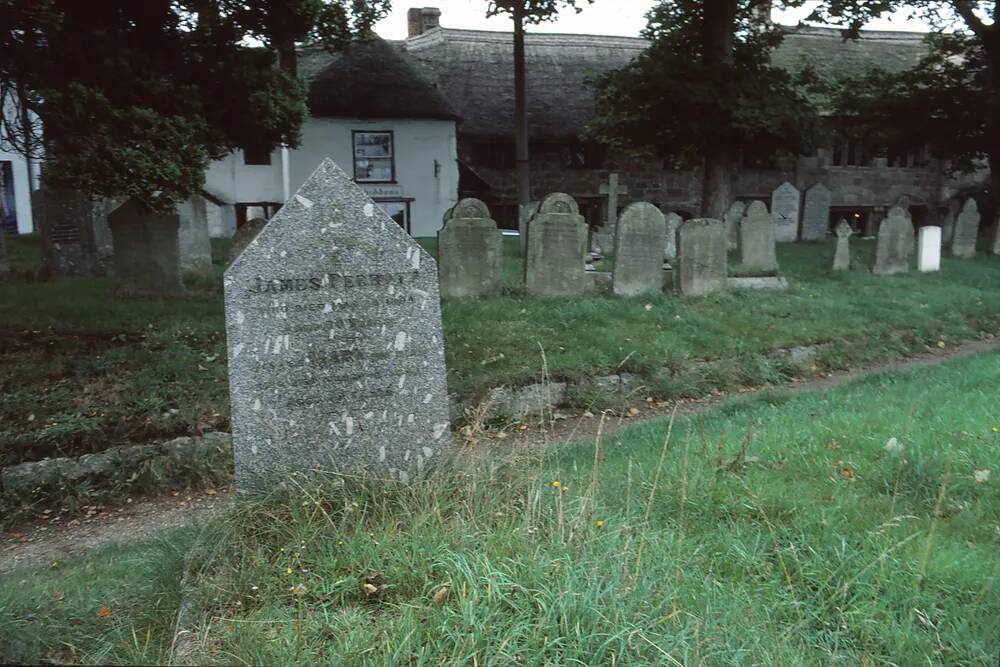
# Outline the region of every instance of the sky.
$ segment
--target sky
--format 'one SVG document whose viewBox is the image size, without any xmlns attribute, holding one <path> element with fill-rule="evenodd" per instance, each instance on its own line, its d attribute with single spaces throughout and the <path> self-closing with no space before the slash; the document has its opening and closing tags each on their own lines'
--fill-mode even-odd
<svg viewBox="0 0 1000 667">
<path fill-rule="evenodd" d="M 563 10 L 557 20 L 530 27 L 532 32 L 548 32 L 637 36 L 646 24 L 644 16 L 656 0 L 597 0 L 591 5 L 584 5 L 583 11 L 577 14 L 571 9 Z M 392 14 L 375 26 L 376 33 L 386 39 L 402 39 L 406 37 L 406 14 L 410 7 L 436 6 L 442 11 L 441 26 L 448 28 L 511 31 L 509 18 L 503 17 L 485 18 L 486 0 L 394 0 Z M 927 31 L 926 25 L 917 21 L 908 21 L 901 15 L 889 20 L 883 19 L 866 26 L 871 29 Z M 811 11 L 808 4 L 804 8 L 793 10 L 775 10 L 773 19 L 781 24 L 794 25 Z"/>
</svg>

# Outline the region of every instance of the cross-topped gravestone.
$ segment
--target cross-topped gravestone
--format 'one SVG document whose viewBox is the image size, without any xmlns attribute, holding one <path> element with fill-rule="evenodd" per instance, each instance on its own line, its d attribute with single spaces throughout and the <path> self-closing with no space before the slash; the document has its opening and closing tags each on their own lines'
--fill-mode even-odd
<svg viewBox="0 0 1000 667">
<path fill-rule="evenodd" d="M 263 491 L 290 473 L 364 468 L 403 480 L 443 458 L 448 450 L 450 431 L 437 272 L 434 260 L 331 160 L 326 159 L 227 270 L 224 278 L 232 418 L 237 490 Z"/>
<path fill-rule="evenodd" d="M 502 236 L 485 203 L 477 199 L 470 198 L 460 200 L 452 210 L 444 227 L 438 234 L 438 252 L 441 296 L 445 298 L 499 295 L 501 287 Z"/>
<path fill-rule="evenodd" d="M 720 220 L 712 219 L 691 219 L 681 224 L 677 236 L 678 249 L 677 266 L 674 275 L 674 285 L 676 290 L 687 296 L 703 296 L 725 288 L 727 269 L 727 246 L 724 223 Z"/>
<path fill-rule="evenodd" d="M 836 249 L 833 264 L 833 271 L 846 271 L 850 269 L 850 257 L 849 238 L 854 233 L 851 227 L 844 218 L 841 218 L 835 228 L 835 234 L 837 238 Z"/>
<path fill-rule="evenodd" d="M 805 202 L 802 219 L 802 241 L 821 241 L 826 239 L 829 224 L 830 210 L 832 202 L 832 192 L 822 183 L 817 183 L 805 192 Z"/>
<path fill-rule="evenodd" d="M 747 270 L 771 272 L 778 269 L 775 244 L 775 229 L 773 220 L 764 203 L 760 201 L 754 201 L 749 206 L 740 226 L 740 240 L 739 244 L 742 267 Z"/>
<path fill-rule="evenodd" d="M 978 237 L 978 230 L 981 218 L 976 201 L 972 198 L 968 198 L 965 202 L 960 213 L 958 214 L 954 228 L 954 233 L 952 243 L 952 255 L 960 258 L 973 258 L 976 254 L 976 245 Z"/>
<path fill-rule="evenodd" d="M 613 235 L 618 216 L 619 197 L 628 194 L 628 188 L 619 182 L 619 176 L 616 172 L 608 175 L 608 183 L 600 185 L 599 193 L 607 196 L 607 210 L 606 225 Z"/>
<path fill-rule="evenodd" d="M 881 222 L 877 235 L 876 252 L 876 263 L 872 272 L 879 275 L 889 275 L 909 272 L 909 267 L 910 258 L 914 250 L 915 240 L 915 233 L 909 212 L 897 205 L 890 209 L 886 219 Z"/>
<path fill-rule="evenodd" d="M 917 268 L 919 272 L 935 272 L 940 270 L 941 250 L 941 227 L 935 226 L 924 226 L 919 229 L 918 237 Z"/>
<path fill-rule="evenodd" d="M 730 251 L 738 249 L 739 245 L 740 231 L 740 226 L 746 211 L 746 203 L 738 201 L 731 204 L 724 216 L 723 220 L 725 225 L 727 240 L 727 247 Z"/>
<path fill-rule="evenodd" d="M 157 213 L 147 210 L 134 198 L 130 198 L 109 214 L 108 219 L 114 247 L 115 286 L 118 293 L 126 295 L 139 295 L 175 293 L 183 290 L 179 257 L 179 216 L 175 214 Z"/>
<path fill-rule="evenodd" d="M 614 294 L 629 297 L 652 291 L 663 291 L 663 251 L 667 231 L 663 214 L 655 205 L 644 202 L 630 204 L 624 211 L 617 227 L 612 284 Z"/>
<path fill-rule="evenodd" d="M 775 241 L 780 242 L 791 242 L 797 240 L 800 209 L 800 191 L 790 183 L 786 182 L 772 192 L 771 205 L 771 211 L 775 227 Z"/>
<path fill-rule="evenodd" d="M 525 265 L 525 285 L 528 293 L 543 296 L 575 296 L 583 293 L 586 287 L 585 258 L 587 239 L 587 226 L 575 201 L 570 195 L 562 193 L 552 193 L 543 200 L 536 215 L 529 224 L 527 257 Z"/>
</svg>

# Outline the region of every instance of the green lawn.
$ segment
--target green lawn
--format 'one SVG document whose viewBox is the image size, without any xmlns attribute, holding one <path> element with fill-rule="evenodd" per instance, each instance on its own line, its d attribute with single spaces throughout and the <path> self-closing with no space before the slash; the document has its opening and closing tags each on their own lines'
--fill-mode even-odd
<svg viewBox="0 0 1000 667">
<path fill-rule="evenodd" d="M 668 419 L 635 425 L 602 442 L 569 446 L 540 461 L 515 459 L 458 469 L 408 487 L 358 482 L 318 490 L 306 485 L 258 504 L 243 504 L 203 533 L 188 559 L 195 571 L 193 616 L 198 630 L 192 664 L 278 664 L 981 665 L 994 665 L 1000 648 L 1000 417 L 996 400 L 1000 354 L 992 353 L 930 369 L 882 374 L 832 390 L 794 396 L 779 390 L 728 402 L 706 414 L 676 419 L 667 445 Z M 50 569 L 26 569 L 0 579 L 0 661 L 165 662 L 178 597 L 179 553 L 195 538 L 191 530 L 163 543 L 111 549 Z"/>
</svg>

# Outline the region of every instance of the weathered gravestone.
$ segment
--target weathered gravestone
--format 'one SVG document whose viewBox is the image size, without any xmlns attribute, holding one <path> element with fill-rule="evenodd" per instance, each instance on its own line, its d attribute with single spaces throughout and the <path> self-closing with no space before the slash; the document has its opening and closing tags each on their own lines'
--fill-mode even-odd
<svg viewBox="0 0 1000 667">
<path fill-rule="evenodd" d="M 836 249 L 833 264 L 832 271 L 848 271 L 850 268 L 850 255 L 849 238 L 853 234 L 853 230 L 846 220 L 841 218 L 835 228 L 835 234 L 837 238 Z"/>
<path fill-rule="evenodd" d="M 955 221 L 961 209 L 960 203 L 954 199 L 949 201 L 944 216 L 942 224 L 942 243 L 951 243 L 953 238 L 954 232 Z"/>
<path fill-rule="evenodd" d="M 211 271 L 212 264 L 211 245 L 208 225 L 207 204 L 205 199 L 198 195 L 193 195 L 176 207 L 180 222 L 178 237 L 181 270 L 185 273 L 206 274 Z"/>
<path fill-rule="evenodd" d="M 11 272 L 10 266 L 7 258 L 5 240 L 5 233 L 0 229 L 0 277 L 7 275 Z"/>
<path fill-rule="evenodd" d="M 934 272 L 940 270 L 941 250 L 941 227 L 933 226 L 924 226 L 919 229 L 918 237 L 917 268 L 919 272 Z"/>
<path fill-rule="evenodd" d="M 664 249 L 664 256 L 665 260 L 671 263 L 675 262 L 677 251 L 677 247 L 676 243 L 677 231 L 683 220 L 680 215 L 672 211 L 665 214 L 665 221 L 666 233 Z"/>
<path fill-rule="evenodd" d="M 832 197 L 831 191 L 822 183 L 817 183 L 806 191 L 802 225 L 802 241 L 820 241 L 825 240 L 827 235 Z"/>
<path fill-rule="evenodd" d="M 746 213 L 746 203 L 738 201 L 732 204 L 725 214 L 723 220 L 726 228 L 727 244 L 728 250 L 735 250 L 739 247 L 740 231 L 740 225 Z"/>
<path fill-rule="evenodd" d="M 909 272 L 910 258 L 914 250 L 915 234 L 910 214 L 903 208 L 895 206 L 890 210 L 886 219 L 881 222 L 877 235 L 876 250 L 876 263 L 872 273 L 880 275 L 889 275 Z"/>
<path fill-rule="evenodd" d="M 991 250 L 992 255 L 1000 255 L 1000 214 L 998 214 L 994 230 L 994 238 Z"/>
<path fill-rule="evenodd" d="M 233 238 L 230 249 L 229 262 L 233 262 L 256 237 L 267 224 L 267 220 L 259 217 L 250 219 L 239 225 Z"/>
<path fill-rule="evenodd" d="M 574 296 L 582 294 L 586 287 L 584 263 L 588 230 L 583 218 L 578 212 L 578 206 L 571 196 L 563 193 L 552 193 L 542 201 L 537 214 L 530 222 L 528 230 L 528 246 L 525 267 L 525 283 L 528 293 L 543 296 Z"/>
<path fill-rule="evenodd" d="M 289 473 L 364 468 L 408 481 L 410 475 L 440 460 L 448 451 L 450 428 L 437 274 L 434 260 L 333 162 L 327 158 L 226 271 L 224 281 L 236 484 L 239 491 L 263 491 Z"/>
<path fill-rule="evenodd" d="M 654 205 L 644 202 L 630 204 L 623 212 L 617 225 L 612 282 L 613 294 L 629 297 L 652 291 L 663 291 L 663 251 L 666 241 L 666 223 L 662 212 Z"/>
<path fill-rule="evenodd" d="M 703 296 L 722 289 L 726 286 L 727 262 L 727 245 L 724 222 L 713 219 L 691 219 L 681 225 L 677 233 L 678 253 L 674 282 L 675 289 L 688 296 Z"/>
<path fill-rule="evenodd" d="M 462 199 L 457 203 L 444 227 L 438 234 L 438 260 L 441 296 L 445 298 L 499 295 L 501 287 L 502 236 L 485 203 L 477 199 Z"/>
<path fill-rule="evenodd" d="M 961 258 L 973 258 L 976 254 L 976 247 L 978 236 L 978 230 L 981 218 L 976 201 L 970 197 L 964 204 L 956 220 L 952 244 L 952 255 Z"/>
<path fill-rule="evenodd" d="M 41 240 L 43 264 L 42 272 L 45 277 L 58 278 L 94 276 L 103 274 L 103 267 L 97 245 L 92 215 L 92 203 L 89 197 L 75 191 L 44 186 L 32 194 L 32 209 Z"/>
<path fill-rule="evenodd" d="M 740 226 L 740 246 L 741 262 L 743 269 L 754 271 L 776 271 L 778 267 L 775 244 L 775 226 L 772 218 L 763 202 L 755 201 L 750 204 Z"/>
<path fill-rule="evenodd" d="M 183 291 L 179 263 L 178 244 L 179 222 L 177 214 L 152 213 L 135 199 L 131 198 L 109 214 L 108 218 L 114 247 L 115 286 L 118 293 L 126 295 L 165 294 Z"/>
<path fill-rule="evenodd" d="M 785 182 L 772 192 L 771 203 L 771 211 L 775 228 L 774 234 L 776 242 L 791 242 L 797 240 L 800 209 L 800 192 L 791 183 Z"/>
</svg>

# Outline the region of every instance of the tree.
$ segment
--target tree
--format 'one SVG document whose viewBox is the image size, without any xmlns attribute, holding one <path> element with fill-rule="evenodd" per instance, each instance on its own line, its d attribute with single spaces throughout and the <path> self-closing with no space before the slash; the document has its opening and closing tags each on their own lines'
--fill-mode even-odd
<svg viewBox="0 0 1000 667">
<path fill-rule="evenodd" d="M 5 54 L 0 66 L 1 133 L 9 147 L 29 157 L 45 156 L 45 183 L 105 196 L 135 196 L 154 208 L 165 209 L 200 189 L 207 164 L 242 146 L 270 150 L 279 145 L 297 146 L 299 128 L 306 115 L 305 92 L 295 75 L 294 41 L 309 37 L 320 39 L 330 47 L 342 47 L 353 33 L 363 30 L 386 11 L 389 0 L 295 0 L 246 3 L 233 0 L 103 0 L 97 3 L 74 0 L 0 0 L 0 50 Z M 276 51 L 286 53 L 276 68 Z M 254 41 L 273 48 L 250 47 Z"/>
<path fill-rule="evenodd" d="M 514 27 L 515 111 L 515 151 L 518 204 L 526 207 L 530 202 L 530 173 L 526 97 L 526 82 L 524 40 L 525 24 L 537 24 L 555 18 L 561 7 L 572 7 L 579 13 L 578 1 L 581 5 L 584 0 L 488 0 L 487 16 L 506 14 L 512 18 Z M 594 0 L 585 0 L 589 4 Z"/>
<path fill-rule="evenodd" d="M 797 79 L 770 64 L 770 52 L 781 42 L 782 34 L 761 12 L 769 13 L 771 4 L 766 0 L 663 0 L 650 11 L 644 36 L 651 41 L 650 47 L 624 68 L 596 77 L 597 117 L 590 129 L 599 140 L 627 151 L 666 158 L 678 166 L 703 165 L 701 215 L 720 219 L 733 200 L 733 176 L 740 153 L 762 157 L 778 153 L 797 153 L 811 148 L 817 134 L 817 112 L 804 94 L 814 82 L 808 69 Z"/>
</svg>

